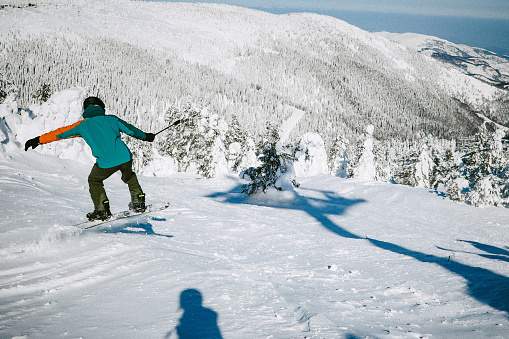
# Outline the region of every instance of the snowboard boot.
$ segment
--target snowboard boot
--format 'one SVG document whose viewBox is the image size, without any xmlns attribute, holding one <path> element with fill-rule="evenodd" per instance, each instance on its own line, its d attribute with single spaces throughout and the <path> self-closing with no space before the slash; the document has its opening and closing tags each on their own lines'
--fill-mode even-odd
<svg viewBox="0 0 509 339">
<path fill-rule="evenodd" d="M 95 208 L 93 212 L 87 213 L 87 217 L 89 221 L 102 220 L 102 221 L 106 220 L 112 216 L 112 214 L 110 211 L 109 205 L 109 201 L 107 200 L 101 203 L 103 204 L 97 208 Z"/>
<path fill-rule="evenodd" d="M 128 206 L 130 211 L 137 212 L 135 213 L 145 212 L 146 210 L 145 200 L 145 196 L 144 192 L 139 194 L 133 195 L 132 194 L 131 201 Z"/>
</svg>

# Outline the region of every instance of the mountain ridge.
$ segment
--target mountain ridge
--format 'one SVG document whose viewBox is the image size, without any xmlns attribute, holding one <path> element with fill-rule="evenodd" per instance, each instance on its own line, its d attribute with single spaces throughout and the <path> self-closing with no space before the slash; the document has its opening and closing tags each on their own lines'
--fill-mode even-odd
<svg viewBox="0 0 509 339">
<path fill-rule="evenodd" d="M 201 101 L 230 118 L 235 115 L 255 132 L 263 132 L 265 120 L 283 121 L 289 113 L 280 107 L 293 106 L 308 112 L 296 130 L 296 134 L 312 131 L 324 133 L 328 141 L 340 132 L 352 137 L 362 132 L 367 124 L 376 124 L 375 135 L 379 138 L 403 137 L 411 139 L 417 130 L 448 138 L 475 133 L 480 122 L 475 113 L 478 111 L 504 125 L 506 117 L 498 118 L 503 108 L 486 112 L 487 108 L 500 92 L 481 82 L 463 75 L 400 45 L 328 16 L 305 13 L 278 15 L 229 5 L 207 4 L 137 2 L 119 0 L 102 2 L 74 0 L 64 5 L 47 0 L 36 8 L 7 9 L 0 27 L 0 37 L 11 50 L 4 49 L 9 65 L 6 72 L 18 86 L 24 83 L 33 92 L 42 85 L 42 77 L 55 82 L 51 87 L 61 89 L 79 85 L 107 97 L 116 98 L 111 105 L 115 111 L 126 111 L 118 102 L 126 102 L 125 96 L 145 93 L 127 108 L 133 117 L 138 117 L 151 106 L 167 107 L 169 102 Z M 108 43 L 108 38 L 118 42 L 117 51 L 109 51 L 112 64 L 116 59 L 128 62 L 129 58 L 116 58 L 116 53 L 122 54 L 123 45 L 139 48 L 160 61 L 139 77 L 124 93 L 114 92 L 101 82 L 91 82 L 82 76 L 106 71 L 91 49 Z M 166 61 L 179 63 L 181 72 L 194 73 L 183 77 L 195 88 L 184 91 L 180 97 L 170 94 L 160 94 L 150 84 Z M 53 54 L 46 60 L 36 55 L 26 57 L 33 51 L 16 51 L 17 42 L 7 40 L 13 35 L 14 39 L 55 36 L 49 46 L 37 45 Z M 53 69 L 61 69 L 53 75 L 21 73 L 30 65 L 29 58 L 52 64 Z M 83 61 L 66 60 L 64 53 L 56 53 L 54 49 L 67 50 L 67 55 L 89 55 L 90 68 L 83 68 Z M 67 63 L 68 68 L 77 68 L 75 79 L 64 79 L 62 63 Z M 212 73 L 216 86 L 199 82 L 204 76 Z M 113 74 L 110 80 L 115 83 L 125 82 L 121 75 Z M 150 126 L 162 113 L 149 113 Z M 21 101 L 28 107 L 29 94 L 22 94 Z M 147 86 L 146 90 L 136 88 L 139 81 Z M 163 81 L 153 81 L 157 84 L 171 81 L 166 74 Z M 195 72 L 201 73 L 198 80 L 193 78 Z M 131 50 L 131 60 L 137 59 Z"/>
<path fill-rule="evenodd" d="M 427 55 L 455 68 L 466 74 L 497 87 L 506 89 L 509 88 L 509 56 L 499 55 L 486 49 L 453 43 L 437 37 L 411 33 L 400 33 L 378 32 L 374 34 L 384 37 L 413 49 L 425 55 Z"/>
</svg>

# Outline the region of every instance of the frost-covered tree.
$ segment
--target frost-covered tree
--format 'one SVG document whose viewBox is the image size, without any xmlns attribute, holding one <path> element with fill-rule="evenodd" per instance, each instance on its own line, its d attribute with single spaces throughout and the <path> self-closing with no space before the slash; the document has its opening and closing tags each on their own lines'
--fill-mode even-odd
<svg viewBox="0 0 509 339">
<path fill-rule="evenodd" d="M 419 157 L 418 161 L 416 165 L 416 173 L 415 173 L 419 187 L 431 188 L 430 179 L 432 173 L 434 164 L 432 159 L 430 155 L 430 149 L 425 145 L 422 150 Z"/>
<path fill-rule="evenodd" d="M 0 104 L 3 103 L 3 102 L 7 96 L 6 88 L 7 86 L 7 82 L 5 79 L 5 77 L 2 71 L 0 69 Z"/>
<path fill-rule="evenodd" d="M 439 185 L 446 185 L 450 182 L 455 180 L 460 177 L 459 165 L 456 160 L 454 154 L 454 150 L 450 148 L 446 150 L 443 154 L 436 150 L 433 151 L 433 161 L 434 165 L 430 181 L 431 188 L 437 189 Z"/>
<path fill-rule="evenodd" d="M 454 154 L 454 146 L 446 149 L 444 153 L 437 150 L 433 149 L 433 161 L 434 165 L 430 181 L 431 188 L 438 189 L 441 184 L 445 187 L 445 193 L 451 200 L 458 201 L 463 201 L 463 188 L 461 182 L 465 180 L 461 177 L 460 166 Z"/>
<path fill-rule="evenodd" d="M 463 190 L 462 186 L 459 183 L 461 179 L 460 178 L 456 178 L 456 179 L 451 178 L 450 180 L 446 182 L 446 189 L 445 193 L 451 200 L 459 202 L 463 200 L 464 196 L 462 192 Z"/>
<path fill-rule="evenodd" d="M 227 152 L 228 167 L 235 172 L 241 171 L 255 165 L 257 161 L 256 156 L 256 146 L 253 139 L 246 130 L 242 128 L 236 116 L 234 116 L 225 137 L 225 145 Z"/>
<path fill-rule="evenodd" d="M 470 204 L 475 206 L 490 205 L 498 205 L 501 201 L 501 193 L 500 189 L 501 183 L 500 179 L 497 175 L 489 174 L 483 177 L 478 181 L 475 184 L 468 192 L 465 197 L 466 202 Z"/>
<path fill-rule="evenodd" d="M 170 129 L 166 138 L 161 146 L 161 151 L 165 154 L 169 155 L 174 158 L 178 166 L 179 171 L 197 170 L 200 173 L 209 178 L 227 170 L 224 140 L 228 127 L 224 120 L 216 114 L 210 112 L 205 108 L 199 110 L 189 106 L 182 110 L 173 107 L 167 113 L 167 120 L 170 122 L 178 120 L 182 121 L 174 128 Z"/>
<path fill-rule="evenodd" d="M 267 127 L 267 133 L 263 138 L 259 146 L 259 160 L 261 165 L 257 167 L 251 167 L 241 173 L 241 177 L 251 181 L 250 183 L 243 185 L 242 193 L 252 195 L 258 192 L 265 192 L 270 188 L 274 188 L 278 190 L 288 190 L 299 186 L 295 179 L 295 172 L 293 168 L 293 162 L 296 160 L 293 154 L 294 149 L 285 147 L 281 144 L 279 129 L 270 124 Z"/>
<path fill-rule="evenodd" d="M 415 151 L 403 158 L 398 173 L 395 174 L 394 179 L 396 183 L 410 186 L 414 187 L 418 186 L 418 182 L 415 176 L 416 168 L 416 163 L 418 162 L 419 152 Z"/>
<path fill-rule="evenodd" d="M 410 186 L 415 187 L 418 185 L 417 179 L 415 177 L 415 170 L 416 164 L 418 160 L 418 152 L 412 152 L 409 156 L 405 157 L 402 161 L 399 172 L 395 176 L 395 181 L 396 183 Z"/>
<path fill-rule="evenodd" d="M 5 103 L 3 102 L 8 101 L 9 103 L 13 102 L 16 102 L 19 96 L 19 90 L 17 86 L 15 86 L 13 82 L 5 79 L 1 72 L 0 73 L 0 103 Z"/>
<path fill-rule="evenodd" d="M 41 88 L 36 91 L 33 95 L 32 97 L 38 101 L 40 105 L 41 104 L 47 101 L 51 95 L 51 88 L 49 84 L 45 83 L 41 86 Z"/>
<path fill-rule="evenodd" d="M 504 158 L 502 150 L 502 132 L 498 130 L 491 132 L 486 124 L 483 124 L 480 128 L 478 133 L 475 135 L 474 140 L 470 148 L 471 151 L 463 157 L 463 161 L 465 169 L 465 177 L 468 181 L 471 188 L 472 188 L 487 175 L 493 174 L 497 174 L 504 162 Z"/>
<path fill-rule="evenodd" d="M 373 149 L 376 173 L 375 180 L 387 182 L 391 181 L 393 177 L 394 169 L 397 165 L 397 154 L 395 149 L 387 145 L 376 140 L 374 140 L 374 149 Z"/>
<path fill-rule="evenodd" d="M 217 114 L 209 112 L 209 110 L 205 109 L 201 111 L 201 118 L 199 121 L 199 129 L 200 133 L 203 133 L 204 139 L 203 141 L 205 146 L 196 152 L 198 156 L 196 160 L 199 172 L 209 179 L 219 174 L 223 174 L 228 173 L 228 167 L 226 157 L 226 151 L 224 143 L 225 137 L 228 127 L 224 119 Z"/>
<path fill-rule="evenodd" d="M 7 94 L 4 90 L 0 88 L 0 104 L 3 103 L 3 102 L 7 96 Z"/>
<path fill-rule="evenodd" d="M 403 157 L 401 168 L 394 178 L 397 183 L 408 185 L 414 187 L 421 187 L 430 188 L 431 186 L 434 163 L 430 155 L 430 149 L 428 146 L 428 140 L 424 139 L 422 141 L 412 147 L 412 150 L 408 156 Z"/>
<path fill-rule="evenodd" d="M 330 147 L 328 151 L 328 165 L 330 174 L 344 178 L 346 178 L 348 174 L 347 172 L 348 164 L 348 155 L 347 151 L 349 142 L 343 135 L 340 135 L 335 138 Z"/>
<path fill-rule="evenodd" d="M 465 177 L 469 185 L 469 191 L 466 195 L 465 200 L 469 203 L 476 206 L 483 205 L 495 205 L 500 201 L 501 195 L 503 170 L 505 163 L 502 147 L 502 140 L 503 132 L 498 129 L 490 131 L 486 123 L 481 126 L 479 131 L 475 136 L 470 152 L 463 157 Z"/>
<path fill-rule="evenodd" d="M 294 155 L 296 159 L 294 166 L 297 175 L 302 177 L 307 176 L 313 176 L 321 174 L 327 174 L 328 170 L 327 161 L 327 151 L 326 153 L 324 142 L 321 136 L 317 133 L 307 132 L 302 137 Z"/>
<path fill-rule="evenodd" d="M 357 149 L 357 153 L 355 157 L 350 165 L 349 172 L 349 177 L 355 178 L 363 180 L 375 180 L 376 176 L 376 170 L 375 159 L 373 151 L 374 145 L 374 137 L 373 139 L 374 125 L 368 125 L 365 129 L 364 139 Z"/>
<path fill-rule="evenodd" d="M 10 81 L 2 79 L 2 75 L 0 72 L 0 103 L 3 107 L 0 113 L 0 117 L 2 117 L 8 113 L 19 114 L 18 100 L 19 92 L 18 88 Z"/>
</svg>

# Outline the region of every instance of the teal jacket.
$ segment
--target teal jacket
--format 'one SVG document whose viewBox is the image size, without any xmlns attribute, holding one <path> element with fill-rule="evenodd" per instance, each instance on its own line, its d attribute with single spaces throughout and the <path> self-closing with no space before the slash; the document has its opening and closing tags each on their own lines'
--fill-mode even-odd
<svg viewBox="0 0 509 339">
<path fill-rule="evenodd" d="M 74 137 L 82 137 L 91 148 L 93 156 L 96 157 L 97 165 L 101 168 L 111 168 L 132 160 L 132 155 L 129 149 L 121 139 L 121 132 L 141 140 L 146 140 L 146 134 L 142 131 L 117 117 L 112 115 L 105 115 L 103 108 L 93 105 L 88 107 L 83 114 L 84 119 L 72 125 L 61 128 L 45 134 L 40 137 L 40 143 L 46 143 L 62 139 Z"/>
</svg>

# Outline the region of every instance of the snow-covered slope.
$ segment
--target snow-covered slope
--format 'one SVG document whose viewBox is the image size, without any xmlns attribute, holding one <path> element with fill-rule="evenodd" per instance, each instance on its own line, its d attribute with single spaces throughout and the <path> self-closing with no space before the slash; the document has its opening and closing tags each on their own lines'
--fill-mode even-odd
<svg viewBox="0 0 509 339">
<path fill-rule="evenodd" d="M 220 332 L 222 338 L 507 338 L 509 328 L 509 235 L 506 208 L 478 208 L 454 202 L 428 190 L 384 183 L 363 182 L 324 175 L 297 179 L 302 185 L 293 190 L 249 198 L 240 194 L 240 178 L 224 176 L 209 180 L 190 174 L 173 174 L 167 177 L 139 177 L 149 202 L 170 201 L 169 209 L 82 232 L 71 225 L 82 221 L 91 209 L 87 179 L 92 161 L 88 148 L 79 140 L 62 141 L 25 152 L 21 148 L 26 139 L 80 118 L 80 102 L 92 85 L 76 83 L 62 88 L 44 104 L 28 105 L 18 116 L 18 103 L 11 97 L 0 106 L 0 338 L 181 338 Z M 378 74 L 399 74 L 395 79 L 415 86 L 415 95 L 427 93 L 434 85 L 458 93 L 472 87 L 474 102 L 494 93 L 490 87 L 455 71 L 445 70 L 437 62 L 339 21 L 316 15 L 275 16 L 230 6 L 75 0 L 66 2 L 46 0 L 34 7 L 0 9 L 0 37 L 42 35 L 47 47 L 23 51 L 30 72 L 48 55 L 57 56 L 50 68 L 45 68 L 50 77 L 75 76 L 75 79 L 92 79 L 70 70 L 64 73 L 58 65 L 81 46 L 83 55 L 108 40 L 113 46 L 111 64 L 102 65 L 113 89 L 125 82 L 114 83 L 110 68 L 126 72 L 140 65 L 127 63 L 116 69 L 113 60 L 153 60 L 154 55 L 175 55 L 190 63 L 181 68 L 211 74 L 208 81 L 233 73 L 230 79 L 236 87 L 240 78 L 247 78 L 260 86 L 254 86 L 253 93 L 285 85 L 302 103 L 275 95 L 290 114 L 288 125 L 311 125 L 307 105 L 319 112 L 321 101 L 333 100 L 324 93 L 343 94 L 318 85 L 318 72 L 309 77 L 282 77 L 285 69 L 309 74 L 308 68 L 279 68 L 300 50 L 289 50 L 288 47 L 323 45 L 323 49 L 311 49 L 310 54 L 341 56 L 334 69 L 341 74 L 341 64 L 356 65 L 368 78 L 376 68 L 362 57 L 373 55 L 383 66 Z M 116 174 L 105 182 L 113 212 L 127 208 L 128 190 Z M 324 159 L 322 138 L 308 133 L 302 142 Z M 275 76 L 247 66 L 262 58 L 277 63 Z M 145 93 L 158 93 L 149 81 L 127 88 L 142 100 Z M 3 56 L 27 46 L 21 39 L 2 50 Z M 149 49 L 115 49 L 121 40 Z M 112 108 L 121 96 L 103 88 Z M 428 71 L 444 81 L 430 83 L 421 81 Z M 218 94 L 226 107 L 230 99 L 227 86 Z M 457 81 L 466 87 L 452 89 L 444 85 Z M 320 171 L 312 166 L 299 168 L 302 173 Z M 149 109 L 132 116 L 133 120 L 144 118 Z M 267 46 L 259 37 L 274 37 Z M 261 120 L 268 116 L 247 110 Z M 150 80 L 165 72 L 152 71 Z M 363 82 L 372 94 L 372 82 Z M 134 53 L 119 58 L 127 50 Z"/>
<path fill-rule="evenodd" d="M 17 109 L 8 103 L 0 106 L 0 193 L 0 338 L 168 338 L 211 337 L 219 331 L 221 338 L 505 338 L 509 324 L 509 237 L 506 208 L 478 208 L 454 202 L 428 190 L 384 183 L 368 182 L 322 175 L 298 179 L 300 188 L 283 192 L 275 191 L 249 198 L 240 193 L 243 182 L 237 177 L 224 176 L 208 180 L 192 174 L 173 174 L 166 177 L 138 177 L 150 203 L 169 201 L 171 206 L 166 210 L 120 221 L 83 231 L 71 226 L 83 221 L 91 208 L 87 179 L 92 163 L 88 148 L 78 139 L 45 145 L 24 153 L 21 139 L 40 133 L 41 128 L 54 128 L 63 119 L 79 114 L 79 104 L 87 91 L 79 87 L 56 93 L 43 105 L 32 105 L 30 111 L 37 117 L 12 113 Z M 129 202 L 128 190 L 117 173 L 105 182 L 113 212 L 124 210 Z M 312 157 L 323 158 L 321 138 L 309 133 L 302 142 Z M 305 161 L 297 172 L 308 174 L 321 171 Z M 285 127 L 289 130 L 303 114 L 295 110 Z"/>
<path fill-rule="evenodd" d="M 138 177 L 150 202 L 170 201 L 168 210 L 117 222 L 83 232 L 72 226 L 85 219 L 85 214 L 91 210 L 87 179 L 92 161 L 87 147 L 79 139 L 63 141 L 24 152 L 21 148 L 26 139 L 79 118 L 81 101 L 87 93 L 83 87 L 74 87 L 54 94 L 46 103 L 32 105 L 19 116 L 17 103 L 10 98 L 0 106 L 0 321 L 0 338 L 182 338 L 219 333 L 224 338 L 505 338 L 509 327 L 509 238 L 506 208 L 477 208 L 453 202 L 427 190 L 383 183 L 363 182 L 324 175 L 297 179 L 302 184 L 298 189 L 249 198 L 240 193 L 241 179 L 225 176 L 209 180 L 190 174 L 173 174 L 166 177 Z M 125 209 L 129 201 L 128 191 L 118 174 L 105 181 L 113 212 Z M 320 136 L 308 133 L 302 142 L 316 158 L 325 158 Z M 287 122 L 288 130 L 303 117 L 301 110 L 289 109 L 293 114 Z M 305 166 L 298 169 L 303 173 L 318 173 L 320 169 Z"/>
<path fill-rule="evenodd" d="M 33 152 L 8 152 L 0 155 L 0 214 L 0 338 L 178 338 L 176 327 L 188 321 L 192 329 L 180 326 L 182 338 L 219 329 L 222 338 L 507 338 L 509 323 L 509 237 L 506 208 L 476 208 L 446 200 L 425 189 L 320 176 L 301 180 L 301 187 L 293 191 L 251 198 L 240 195 L 240 180 L 233 178 L 210 179 L 181 174 L 168 177 L 140 177 L 150 202 L 170 201 L 168 210 L 82 232 L 71 226 L 82 220 L 90 205 L 86 180 L 89 168 L 79 163 Z M 129 200 L 127 189 L 117 175 L 105 182 L 113 211 L 124 209 Z M 202 304 L 184 300 L 181 305 L 181 296 L 202 296 Z"/>
<path fill-rule="evenodd" d="M 468 75 L 472 76 L 501 88 L 508 88 L 509 84 L 509 56 L 501 56 L 487 50 L 463 45 L 457 45 L 446 40 L 435 37 L 412 33 L 396 33 L 380 32 L 375 34 L 382 36 L 411 48 L 424 54 L 432 57 L 454 67 Z"/>
<path fill-rule="evenodd" d="M 0 37 L 5 58 L 5 76 L 21 88 L 20 106 L 26 107 L 33 103 L 31 97 L 44 83 L 49 83 L 54 91 L 80 86 L 101 95 L 114 112 L 123 112 L 129 121 L 143 120 L 144 127 L 153 127 L 170 104 L 184 105 L 190 102 L 205 105 L 229 119 L 234 115 L 255 133 L 263 131 L 267 120 L 283 121 L 289 117 L 290 105 L 306 113 L 295 130 L 294 139 L 308 132 L 319 132 L 327 145 L 340 133 L 355 137 L 369 124 L 382 127 L 374 130 L 377 138 L 405 137 L 412 138 L 418 129 L 448 138 L 474 134 L 480 122 L 472 110 L 486 110 L 499 92 L 492 87 L 402 46 L 331 17 L 306 13 L 278 15 L 228 5 L 132 1 L 120 0 L 61 1 L 43 0 L 36 7 L 6 8 L 0 11 Z"/>
</svg>

